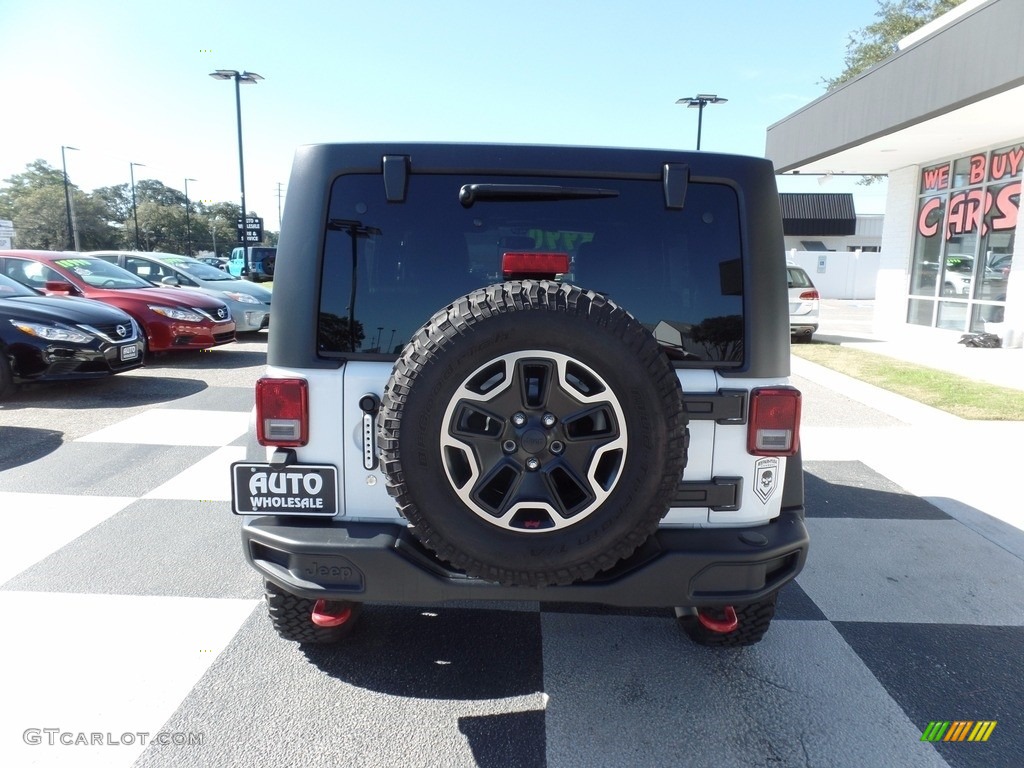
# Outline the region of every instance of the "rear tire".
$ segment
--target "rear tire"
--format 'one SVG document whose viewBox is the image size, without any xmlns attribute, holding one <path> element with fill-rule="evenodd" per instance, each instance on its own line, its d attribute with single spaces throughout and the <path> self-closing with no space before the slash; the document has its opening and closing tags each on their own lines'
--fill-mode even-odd
<svg viewBox="0 0 1024 768">
<path fill-rule="evenodd" d="M 265 581 L 265 596 L 271 621 L 276 631 L 283 639 L 304 644 L 330 644 L 340 641 L 351 633 L 361 610 L 361 603 L 346 601 L 331 601 L 331 607 L 339 610 L 347 606 L 352 611 L 347 621 L 339 626 L 333 627 L 322 627 L 314 624 L 311 617 L 316 601 L 294 595 L 282 589 L 272 582 Z"/>
<path fill-rule="evenodd" d="M 748 646 L 760 642 L 769 628 L 775 612 L 777 592 L 764 600 L 735 608 L 739 624 L 733 632 L 723 633 L 713 631 L 704 626 L 696 615 L 685 615 L 678 618 L 680 626 L 690 639 L 700 645 L 719 648 Z M 701 609 L 713 618 L 722 619 L 724 615 L 720 609 Z"/>
</svg>

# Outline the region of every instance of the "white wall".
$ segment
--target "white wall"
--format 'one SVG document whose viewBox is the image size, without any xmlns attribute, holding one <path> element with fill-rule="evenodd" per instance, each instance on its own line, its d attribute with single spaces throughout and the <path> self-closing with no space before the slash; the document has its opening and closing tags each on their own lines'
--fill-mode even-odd
<svg viewBox="0 0 1024 768">
<path fill-rule="evenodd" d="M 876 284 L 881 254 L 876 252 L 854 252 L 838 251 L 834 252 L 800 251 L 792 250 L 787 252 L 787 259 L 803 267 L 810 277 L 823 299 L 874 299 L 876 294 Z"/>
</svg>

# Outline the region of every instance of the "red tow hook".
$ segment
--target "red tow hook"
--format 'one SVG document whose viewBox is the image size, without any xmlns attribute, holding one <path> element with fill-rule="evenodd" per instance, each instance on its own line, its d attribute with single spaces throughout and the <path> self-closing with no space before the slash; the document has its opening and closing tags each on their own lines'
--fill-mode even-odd
<svg viewBox="0 0 1024 768">
<path fill-rule="evenodd" d="M 336 604 L 332 605 L 329 601 L 322 599 L 318 599 L 315 604 L 312 611 L 311 618 L 312 622 L 319 627 L 329 628 L 341 626 L 350 619 L 352 613 L 352 609 L 350 605 L 340 605 Z"/>
<path fill-rule="evenodd" d="M 738 627 L 739 621 L 735 610 L 733 606 L 724 606 L 725 620 L 719 620 L 708 617 L 698 609 L 697 613 L 697 617 L 700 623 L 709 630 L 718 633 L 726 634 L 733 631 Z"/>
</svg>

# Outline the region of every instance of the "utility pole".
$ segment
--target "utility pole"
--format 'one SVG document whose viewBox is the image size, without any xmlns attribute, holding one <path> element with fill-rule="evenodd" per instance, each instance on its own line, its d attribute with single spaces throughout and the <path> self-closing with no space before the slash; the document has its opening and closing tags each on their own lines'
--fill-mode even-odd
<svg viewBox="0 0 1024 768">
<path fill-rule="evenodd" d="M 282 224 L 282 183 L 277 181 L 277 193 L 276 193 L 278 205 L 277 204 L 278 212 L 278 231 L 280 232 Z"/>
</svg>

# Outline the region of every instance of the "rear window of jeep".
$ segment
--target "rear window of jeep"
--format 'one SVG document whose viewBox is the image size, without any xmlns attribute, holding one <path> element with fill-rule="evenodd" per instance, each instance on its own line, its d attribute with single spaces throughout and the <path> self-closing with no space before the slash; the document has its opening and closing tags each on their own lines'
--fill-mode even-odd
<svg viewBox="0 0 1024 768">
<path fill-rule="evenodd" d="M 673 360 L 702 364 L 741 364 L 743 357 L 743 310 L 740 229 L 737 197 L 733 189 L 725 184 L 689 183 L 683 209 L 667 209 L 660 180 L 641 180 L 465 175 L 410 175 L 404 202 L 387 202 L 382 176 L 353 174 L 339 177 L 332 187 L 319 301 L 318 350 L 322 357 L 346 357 L 354 354 L 394 356 L 432 314 L 471 290 L 501 281 L 502 254 L 510 252 L 567 253 L 570 270 L 557 279 L 605 294 L 633 314 L 656 336 Z M 502 194 L 464 206 L 459 193 L 468 185 L 538 185 L 585 191 L 581 197 L 511 200 Z"/>
</svg>

